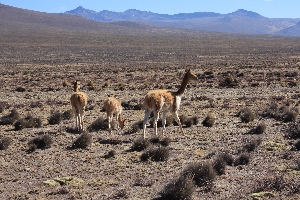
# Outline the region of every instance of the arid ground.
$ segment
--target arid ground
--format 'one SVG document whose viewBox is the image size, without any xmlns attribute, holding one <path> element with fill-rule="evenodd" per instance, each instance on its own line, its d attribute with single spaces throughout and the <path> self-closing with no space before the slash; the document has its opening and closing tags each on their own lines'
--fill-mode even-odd
<svg viewBox="0 0 300 200">
<path fill-rule="evenodd" d="M 299 91 L 300 43 L 299 38 L 221 34 L 176 30 L 164 30 L 134 34 L 134 30 L 130 33 L 121 33 L 99 34 L 95 32 L 37 31 L 33 33 L 24 28 L 24 32 L 2 32 L 0 40 L 0 86 L 1 119 L 0 140 L 4 141 L 9 140 L 0 152 L 0 199 L 161 199 L 161 193 L 167 184 L 178 178 L 187 167 L 194 163 L 211 163 L 219 152 L 228 152 L 236 161 L 245 146 L 251 144 L 253 148 L 244 150 L 248 162 L 227 165 L 223 174 L 216 176 L 212 181 L 212 186 L 208 190 L 198 187 L 186 198 L 197 199 L 299 199 L 300 163 L 297 141 L 299 134 L 298 123 Z M 169 155 L 164 161 L 141 161 L 142 151 L 132 151 L 133 143 L 143 137 L 142 129 L 131 131 L 134 124 L 142 120 L 145 112 L 139 108 L 148 90 L 164 88 L 175 91 L 179 88 L 185 69 L 191 69 L 198 77 L 198 81 L 189 83 L 182 98 L 179 115 L 196 118 L 198 123 L 189 126 L 184 124 L 184 134 L 180 133 L 178 125 L 167 126 L 165 136 L 172 142 L 168 145 Z M 61 120 L 56 124 L 49 123 L 50 116 L 56 113 L 63 113 L 71 109 L 70 98 L 73 92 L 72 84 L 73 80 L 80 80 L 82 84 L 80 91 L 87 93 L 88 101 L 84 120 L 86 131 L 92 138 L 87 148 L 71 148 L 73 143 L 81 134 L 75 131 L 75 118 Z M 103 102 L 108 96 L 114 96 L 121 100 L 124 106 L 123 115 L 127 122 L 125 128 L 121 131 L 96 130 L 88 129 L 97 119 L 107 117 L 102 108 Z M 33 117 L 41 122 L 38 127 L 17 129 L 14 121 L 6 124 L 3 122 L 13 110 L 20 114 L 19 118 Z M 45 148 L 32 149 L 28 142 L 45 134 L 51 137 L 52 143 Z M 253 112 L 249 123 L 242 120 L 240 111 L 246 108 Z M 215 116 L 215 122 L 210 128 L 200 123 L 208 116 Z M 148 123 L 147 138 L 154 138 L 153 129 Z M 276 104 L 277 115 L 268 113 L 268 108 Z M 263 124 L 266 128 L 260 133 L 251 130 Z M 109 152 L 115 153 L 112 157 L 106 158 Z"/>
</svg>

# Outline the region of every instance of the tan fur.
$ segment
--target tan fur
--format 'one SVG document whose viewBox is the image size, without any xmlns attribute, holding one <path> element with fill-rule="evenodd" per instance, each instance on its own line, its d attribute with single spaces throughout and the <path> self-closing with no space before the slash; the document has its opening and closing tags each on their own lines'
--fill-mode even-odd
<svg viewBox="0 0 300 200">
<path fill-rule="evenodd" d="M 190 70 L 186 70 L 186 72 L 181 85 L 178 91 L 177 92 L 173 92 L 166 90 L 152 90 L 147 93 L 144 100 L 144 104 L 143 105 L 145 110 L 145 114 L 143 123 L 143 127 L 144 139 L 145 137 L 146 124 L 148 120 L 151 113 L 152 111 L 154 115 L 154 131 L 157 136 L 157 123 L 159 116 L 160 112 L 162 112 L 163 133 L 164 135 L 165 130 L 166 116 L 168 111 L 170 111 L 177 122 L 179 124 L 181 132 L 183 133 L 182 125 L 181 124 L 178 116 L 178 112 L 181 100 L 181 96 L 184 92 L 189 81 L 192 80 L 197 80 L 197 76 L 193 74 Z"/>
<path fill-rule="evenodd" d="M 123 119 L 121 114 L 122 110 L 121 102 L 117 99 L 113 97 L 108 97 L 104 102 L 104 108 L 107 114 L 108 121 L 109 127 L 110 132 L 111 130 L 111 125 L 114 113 L 116 117 L 116 121 L 118 122 L 118 127 L 119 125 L 121 129 L 123 129 L 125 124 L 125 120 Z"/>
<path fill-rule="evenodd" d="M 86 104 L 87 106 L 87 95 L 83 92 L 78 92 L 78 88 L 80 83 L 77 81 L 75 81 L 73 82 L 74 86 L 74 92 L 71 97 L 70 99 L 73 112 L 75 113 L 76 121 L 76 127 L 79 131 L 83 131 L 84 129 L 83 125 L 83 120 Z"/>
</svg>

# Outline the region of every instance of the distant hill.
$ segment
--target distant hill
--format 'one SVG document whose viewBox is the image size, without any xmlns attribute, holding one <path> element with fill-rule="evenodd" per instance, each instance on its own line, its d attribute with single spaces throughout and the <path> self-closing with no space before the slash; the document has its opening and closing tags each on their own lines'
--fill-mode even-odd
<svg viewBox="0 0 300 200">
<path fill-rule="evenodd" d="M 295 19 L 285 18 L 287 19 L 268 18 L 254 12 L 241 9 L 231 13 L 225 14 L 210 12 L 181 13 L 172 15 L 164 14 L 160 14 L 132 9 L 122 12 L 115 12 L 106 10 L 98 12 L 86 9 L 80 6 L 75 9 L 65 12 L 68 14 L 79 16 L 92 20 L 103 22 L 117 22 L 122 21 L 122 22 L 126 21 L 142 23 L 153 26 L 162 27 L 182 28 L 187 29 L 233 33 L 258 34 L 294 35 L 300 35 L 300 32 L 294 31 L 282 31 L 296 26 L 300 19 Z"/>
<path fill-rule="evenodd" d="M 280 31 L 279 31 L 275 33 L 281 35 L 294 36 L 300 36 L 300 23 L 299 21 L 296 25 L 286 28 Z"/>
</svg>

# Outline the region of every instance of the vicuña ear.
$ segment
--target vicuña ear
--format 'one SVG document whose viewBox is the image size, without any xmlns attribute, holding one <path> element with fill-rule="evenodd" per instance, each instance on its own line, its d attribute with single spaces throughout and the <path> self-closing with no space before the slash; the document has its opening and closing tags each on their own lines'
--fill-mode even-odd
<svg viewBox="0 0 300 200">
<path fill-rule="evenodd" d="M 190 72 L 190 69 L 187 69 L 186 68 L 185 73 Z"/>
</svg>

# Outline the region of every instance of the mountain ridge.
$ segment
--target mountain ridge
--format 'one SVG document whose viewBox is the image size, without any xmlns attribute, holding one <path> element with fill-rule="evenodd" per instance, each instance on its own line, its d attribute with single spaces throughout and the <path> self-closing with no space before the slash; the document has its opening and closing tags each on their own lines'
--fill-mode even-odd
<svg viewBox="0 0 300 200">
<path fill-rule="evenodd" d="M 294 29 L 298 30 L 296 25 L 299 23 L 300 19 L 282 18 L 271 18 L 265 17 L 255 12 L 244 10 L 246 9 L 239 9 L 233 13 L 224 14 L 209 12 L 180 13 L 171 15 L 154 13 L 149 11 L 142 11 L 134 9 L 129 9 L 123 12 L 117 12 L 105 10 L 98 12 L 86 9 L 80 6 L 72 10 L 68 11 L 64 13 L 80 16 L 92 20 L 103 22 L 115 22 L 126 21 L 142 23 L 152 26 L 174 28 L 180 28 L 207 31 L 211 31 L 232 33 L 253 34 L 266 34 L 277 35 L 300 36 L 300 31 L 283 31 L 286 29 L 290 30 Z"/>
</svg>

